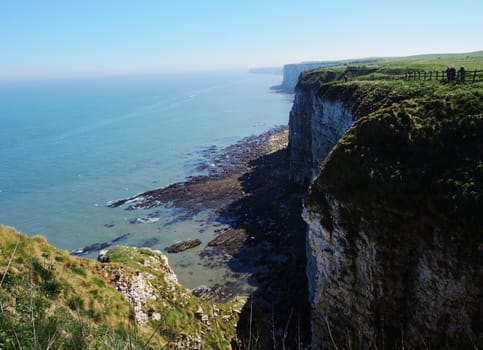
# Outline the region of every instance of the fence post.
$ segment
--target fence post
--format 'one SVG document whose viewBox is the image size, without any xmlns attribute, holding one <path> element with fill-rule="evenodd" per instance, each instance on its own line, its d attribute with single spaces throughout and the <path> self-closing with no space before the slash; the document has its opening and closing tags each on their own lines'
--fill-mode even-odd
<svg viewBox="0 0 483 350">
<path fill-rule="evenodd" d="M 472 84 L 473 83 L 475 83 L 476 79 L 477 70 L 475 69 L 473 76 Z"/>
<path fill-rule="evenodd" d="M 436 71 L 436 78 L 435 78 L 437 82 L 438 78 L 439 71 Z"/>
<path fill-rule="evenodd" d="M 432 80 L 432 71 L 430 71 L 429 74 L 429 80 Z"/>
<path fill-rule="evenodd" d="M 424 71 L 423 74 L 423 79 L 425 82 L 426 78 L 426 71 Z"/>
</svg>

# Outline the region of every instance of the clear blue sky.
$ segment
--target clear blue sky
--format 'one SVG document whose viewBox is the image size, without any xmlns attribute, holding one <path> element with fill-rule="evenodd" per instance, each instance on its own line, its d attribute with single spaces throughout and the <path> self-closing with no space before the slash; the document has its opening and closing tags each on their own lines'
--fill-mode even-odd
<svg viewBox="0 0 483 350">
<path fill-rule="evenodd" d="M 396 56 L 428 53 L 463 52 L 483 50 L 483 0 L 438 1 L 434 0 L 383 0 L 379 1 L 333 0 L 135 0 L 0 0 L 0 80 L 6 79 L 159 72 L 204 70 L 275 66 L 309 60 L 320 60 L 354 58 L 373 56 Z"/>
</svg>

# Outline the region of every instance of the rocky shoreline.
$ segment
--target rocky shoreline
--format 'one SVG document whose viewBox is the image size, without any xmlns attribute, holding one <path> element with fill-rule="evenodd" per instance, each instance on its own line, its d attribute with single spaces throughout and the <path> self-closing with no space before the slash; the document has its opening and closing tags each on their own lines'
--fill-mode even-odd
<svg viewBox="0 0 483 350">
<path fill-rule="evenodd" d="M 250 206 L 246 205 L 245 201 L 263 188 L 267 192 L 279 192 L 282 178 L 286 176 L 284 167 L 288 140 L 288 127 L 282 126 L 270 130 L 260 135 L 247 137 L 217 153 L 215 146 L 207 148 L 203 153 L 204 160 L 197 165 L 197 169 L 206 171 L 206 175 L 193 176 L 181 182 L 162 188 L 150 190 L 140 194 L 108 203 L 107 207 L 114 208 L 121 207 L 129 211 L 154 208 L 162 206 L 175 208 L 181 219 L 193 217 L 201 212 L 209 212 L 207 224 L 212 226 L 218 235 L 208 243 L 200 254 L 206 261 L 205 266 L 208 268 L 214 264 L 227 264 L 240 249 L 247 245 L 256 245 L 262 242 L 266 230 L 273 230 L 277 226 L 283 226 L 280 217 L 271 217 L 267 206 L 251 201 Z M 190 244 L 196 240 L 189 240 L 166 247 L 167 253 L 189 249 L 200 244 Z M 261 254 L 266 255 L 266 251 L 273 248 L 265 242 Z M 279 208 L 282 212 L 288 209 L 281 203 Z M 87 248 L 106 245 L 101 243 L 92 245 Z M 262 185 L 260 175 L 267 182 Z M 132 223 L 138 223 L 134 219 Z"/>
<path fill-rule="evenodd" d="M 250 274 L 249 283 L 257 287 L 253 294 L 251 307 L 268 323 L 275 323 L 276 331 L 280 331 L 291 322 L 290 328 L 297 332 L 302 332 L 301 337 L 308 340 L 310 327 L 308 321 L 309 310 L 305 272 L 305 225 L 300 215 L 305 188 L 297 187 L 290 183 L 287 148 L 288 142 L 288 128 L 282 125 L 258 136 L 248 137 L 218 153 L 215 147 L 207 149 L 204 154 L 205 160 L 196 166 L 199 170 L 206 171 L 206 175 L 190 177 L 186 181 L 173 184 L 164 188 L 150 190 L 140 194 L 108 203 L 111 208 L 122 207 L 126 210 L 150 209 L 162 206 L 177 208 L 181 217 L 192 217 L 202 212 L 209 212 L 208 223 L 219 233 L 199 253 L 206 268 L 220 264 L 226 264 L 232 273 Z M 194 290 L 194 294 L 210 300 L 225 301 L 237 294 L 237 286 L 232 283 L 210 287 L 202 286 Z"/>
<path fill-rule="evenodd" d="M 124 206 L 126 210 L 147 209 L 168 205 L 186 210 L 188 214 L 193 216 L 206 209 L 219 209 L 234 200 L 242 198 L 245 194 L 237 178 L 248 172 L 252 167 L 251 162 L 256 159 L 285 148 L 288 142 L 288 129 L 285 125 L 272 129 L 260 135 L 248 137 L 218 152 L 215 146 L 208 147 L 203 153 L 204 160 L 196 166 L 197 170 L 206 172 L 208 174 L 189 177 L 184 181 L 172 184 L 166 187 L 150 190 L 130 197 L 109 202 L 106 206 L 113 208 Z"/>
</svg>

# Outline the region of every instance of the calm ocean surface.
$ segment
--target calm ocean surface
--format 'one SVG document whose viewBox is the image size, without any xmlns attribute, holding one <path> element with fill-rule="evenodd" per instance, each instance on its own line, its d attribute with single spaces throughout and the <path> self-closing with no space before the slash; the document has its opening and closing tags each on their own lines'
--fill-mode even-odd
<svg viewBox="0 0 483 350">
<path fill-rule="evenodd" d="M 201 151 L 212 145 L 224 147 L 250 135 L 262 133 L 274 126 L 288 123 L 288 116 L 293 96 L 271 93 L 269 86 L 280 84 L 281 76 L 256 74 L 241 72 L 217 72 L 135 77 L 119 77 L 33 82 L 0 83 L 0 223 L 12 226 L 25 233 L 45 235 L 51 244 L 70 250 L 98 242 L 108 241 L 127 233 L 131 233 L 123 244 L 141 245 L 146 241 L 157 242 L 152 248 L 161 249 L 178 240 L 198 237 L 206 243 L 214 234 L 209 232 L 200 233 L 203 216 L 172 224 L 172 213 L 166 209 L 152 222 L 141 224 L 130 224 L 128 220 L 149 214 L 149 211 L 131 211 L 105 208 L 107 202 L 151 189 L 165 186 L 195 173 L 195 166 L 201 157 Z M 200 284 L 212 284 L 225 278 L 221 272 L 207 271 L 199 266 L 197 255 L 202 246 L 189 251 L 167 257 L 182 283 L 192 288 Z"/>
</svg>

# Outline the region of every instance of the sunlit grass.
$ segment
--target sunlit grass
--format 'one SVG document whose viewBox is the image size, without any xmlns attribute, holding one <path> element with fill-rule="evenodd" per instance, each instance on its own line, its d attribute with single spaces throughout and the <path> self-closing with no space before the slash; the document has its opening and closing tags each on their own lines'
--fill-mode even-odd
<svg viewBox="0 0 483 350">
<path fill-rule="evenodd" d="M 34 348 L 36 342 L 44 344 L 55 336 L 59 348 L 70 348 L 77 340 L 79 349 L 92 348 L 92 344 L 102 343 L 106 339 L 117 346 L 131 342 L 135 348 L 140 348 L 149 338 L 149 346 L 159 347 L 175 341 L 180 334 L 188 334 L 201 340 L 204 345 L 214 348 L 227 348 L 231 339 L 236 335 L 236 325 L 239 315 L 239 310 L 245 301 L 239 298 L 225 304 L 217 304 L 194 297 L 190 292 L 174 282 L 172 272 L 159 251 L 126 247 L 115 247 L 108 253 L 109 263 L 101 263 L 94 260 L 72 257 L 66 252 L 49 245 L 42 236 L 27 237 L 11 228 L 0 225 L 0 280 L 2 284 L 0 290 L 0 348 Z M 113 285 L 119 278 L 128 286 L 140 273 L 154 296 L 142 308 L 146 314 L 158 313 L 157 319 L 151 318 L 144 325 L 135 321 L 132 304 Z M 194 318 L 195 311 L 201 307 L 209 317 L 210 324 Z M 223 321 L 213 315 L 226 316 L 228 321 Z"/>
</svg>

